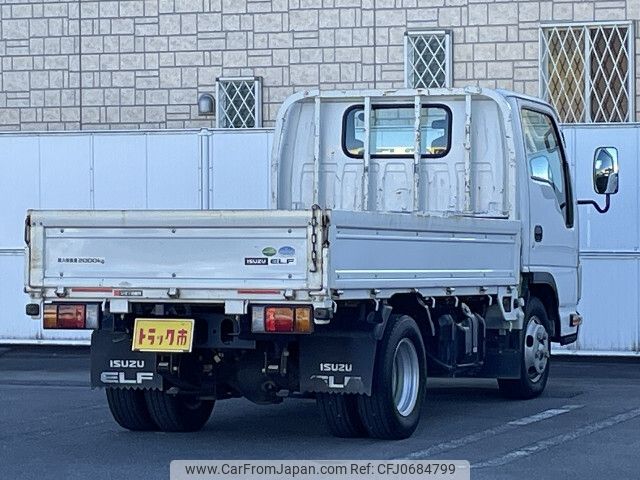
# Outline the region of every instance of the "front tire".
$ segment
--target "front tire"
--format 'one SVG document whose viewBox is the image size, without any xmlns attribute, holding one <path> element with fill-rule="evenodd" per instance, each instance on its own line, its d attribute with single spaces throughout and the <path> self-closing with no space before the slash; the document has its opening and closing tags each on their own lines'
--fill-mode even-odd
<svg viewBox="0 0 640 480">
<path fill-rule="evenodd" d="M 207 422 L 211 414 L 214 404 L 214 400 L 200 400 L 193 397 L 170 395 L 158 390 L 147 390 L 145 393 L 145 398 L 151 417 L 158 426 L 160 430 L 168 432 L 191 432 L 200 430 Z"/>
<path fill-rule="evenodd" d="M 412 435 L 418 425 L 425 395 L 427 374 L 425 348 L 420 331 L 416 323 L 411 317 L 404 315 L 392 315 L 389 319 L 384 335 L 378 346 L 376 358 L 371 396 L 362 395 L 358 397 L 358 409 L 364 426 L 371 437 L 383 439 L 403 439 Z"/>
<path fill-rule="evenodd" d="M 144 431 L 157 430 L 157 426 L 151 417 L 145 401 L 144 393 L 140 390 L 106 388 L 106 395 L 110 411 L 113 417 L 118 424 L 124 428 L 133 431 Z"/>
<path fill-rule="evenodd" d="M 548 379 L 550 368 L 550 323 L 543 303 L 537 297 L 531 297 L 526 308 L 523 341 L 521 353 L 521 366 L 520 371 L 521 375 L 519 379 L 498 379 L 498 383 L 501 394 L 507 398 L 520 399 L 529 399 L 539 396 L 545 389 Z"/>
</svg>

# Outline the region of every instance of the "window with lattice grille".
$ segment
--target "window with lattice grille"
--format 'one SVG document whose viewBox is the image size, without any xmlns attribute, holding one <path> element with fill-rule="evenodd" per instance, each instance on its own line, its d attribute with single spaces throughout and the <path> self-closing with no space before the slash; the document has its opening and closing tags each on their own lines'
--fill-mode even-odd
<svg viewBox="0 0 640 480">
<path fill-rule="evenodd" d="M 541 28 L 540 41 L 541 49 L 540 88 L 541 96 L 551 103 L 556 109 L 562 122 L 567 123 L 587 123 L 632 122 L 634 117 L 633 65 L 630 61 L 633 56 L 633 40 L 632 23 L 607 23 L 581 25 L 561 25 L 545 26 Z"/>
<path fill-rule="evenodd" d="M 241 77 L 237 78 L 218 78 L 216 85 L 216 126 L 219 128 L 258 128 L 262 126 L 261 85 L 261 80 L 257 77 Z"/>
<path fill-rule="evenodd" d="M 405 37 L 405 64 L 406 86 L 410 88 L 441 88 L 451 86 L 451 36 L 449 32 L 443 31 L 422 31 L 420 32 L 406 32 Z"/>
</svg>

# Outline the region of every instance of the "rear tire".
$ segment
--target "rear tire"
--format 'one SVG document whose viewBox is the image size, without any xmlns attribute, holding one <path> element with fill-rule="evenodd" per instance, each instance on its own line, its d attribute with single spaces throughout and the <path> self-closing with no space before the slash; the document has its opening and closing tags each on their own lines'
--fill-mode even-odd
<svg viewBox="0 0 640 480">
<path fill-rule="evenodd" d="M 341 394 L 319 393 L 316 396 L 316 402 L 321 416 L 329 432 L 336 437 L 347 438 L 352 438 L 365 436 L 367 432 L 360 418 L 358 410 L 357 395 Z"/>
<path fill-rule="evenodd" d="M 134 431 L 144 431 L 157 430 L 157 426 L 151 417 L 145 401 L 144 392 L 140 390 L 106 388 L 106 394 L 109 408 L 113 417 L 118 424 L 126 429 Z"/>
<path fill-rule="evenodd" d="M 151 417 L 158 426 L 160 430 L 168 432 L 191 432 L 200 430 L 207 422 L 211 414 L 214 404 L 214 400 L 201 400 L 191 397 L 169 395 L 164 392 L 157 390 L 146 390 L 145 395 L 146 403 L 148 407 Z"/>
<path fill-rule="evenodd" d="M 363 424 L 371 437 L 382 439 L 403 439 L 412 435 L 418 425 L 425 395 L 427 374 L 425 349 L 420 331 L 416 323 L 411 317 L 404 315 L 391 315 L 383 337 L 379 343 L 376 358 L 371 396 L 362 395 L 358 397 L 358 407 Z"/>
<path fill-rule="evenodd" d="M 525 309 L 525 316 L 523 340 L 521 355 L 521 366 L 520 371 L 521 375 L 519 379 L 497 379 L 500 392 L 505 398 L 520 399 L 530 399 L 539 396 L 545 389 L 548 379 L 550 368 L 550 323 L 543 303 L 537 297 L 531 297 Z"/>
</svg>

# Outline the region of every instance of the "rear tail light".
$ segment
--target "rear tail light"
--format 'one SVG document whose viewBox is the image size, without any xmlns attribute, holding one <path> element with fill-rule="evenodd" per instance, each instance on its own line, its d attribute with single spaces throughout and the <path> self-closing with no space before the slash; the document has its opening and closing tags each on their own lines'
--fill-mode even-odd
<svg viewBox="0 0 640 480">
<path fill-rule="evenodd" d="M 312 314 L 312 309 L 307 307 L 296 307 L 295 310 L 295 315 L 296 331 L 302 333 L 310 333 L 313 331 Z"/>
<path fill-rule="evenodd" d="M 313 331 L 312 312 L 312 307 L 306 306 L 294 307 L 272 306 L 254 306 L 252 310 L 252 331 L 259 333 L 310 333 Z"/>
<path fill-rule="evenodd" d="M 94 329 L 98 328 L 98 313 L 99 305 L 95 304 L 48 304 L 44 306 L 43 325 L 45 329 Z"/>
<path fill-rule="evenodd" d="M 281 332 L 290 333 L 294 331 L 295 317 L 294 308 L 275 308 L 269 307 L 265 309 L 265 317 L 264 326 L 266 332 Z"/>
</svg>

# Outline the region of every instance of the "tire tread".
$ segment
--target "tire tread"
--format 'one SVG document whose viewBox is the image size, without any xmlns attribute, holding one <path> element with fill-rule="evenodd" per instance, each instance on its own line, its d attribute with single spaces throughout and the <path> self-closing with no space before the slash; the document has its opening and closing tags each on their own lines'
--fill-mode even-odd
<svg viewBox="0 0 640 480">
<path fill-rule="evenodd" d="M 363 424 L 358 411 L 356 395 L 349 395 L 325 393 L 318 393 L 316 396 L 316 401 L 321 416 L 327 428 L 332 435 L 343 438 L 354 438 L 366 435 L 366 430 Z"/>
<path fill-rule="evenodd" d="M 420 332 L 414 320 L 410 317 L 403 315 L 395 315 L 390 318 L 388 327 L 379 345 L 379 350 L 376 360 L 374 374 L 374 380 L 371 396 L 362 395 L 358 397 L 358 407 L 364 426 L 371 437 L 381 439 L 401 439 L 408 438 L 417 427 L 419 416 L 412 426 L 404 426 L 390 417 L 395 406 L 390 405 L 384 391 L 384 386 L 380 384 L 382 376 L 381 372 L 392 361 L 395 350 L 388 348 L 389 340 L 397 336 L 397 332 L 403 329 L 413 330 L 419 340 Z M 426 359 L 422 357 L 423 367 L 426 374 Z M 420 408 L 424 398 L 420 398 L 416 408 Z M 420 339 L 422 352 L 424 352 L 424 347 Z M 424 394 L 424 386 L 421 386 L 422 394 Z"/>
<path fill-rule="evenodd" d="M 541 381 L 542 388 L 535 384 L 531 384 L 526 375 L 524 368 L 524 356 L 522 352 L 521 359 L 521 377 L 517 379 L 497 379 L 500 394 L 504 397 L 510 399 L 528 400 L 539 396 L 545 389 L 549 373 L 550 365 L 550 360 L 548 358 L 547 371 L 544 378 Z M 531 297 L 528 302 L 524 328 L 526 329 L 527 323 L 533 312 L 536 311 L 541 320 L 544 324 L 548 334 L 550 334 L 550 324 L 547 312 L 542 301 L 535 297 Z"/>
<path fill-rule="evenodd" d="M 145 431 L 156 430 L 157 426 L 151 416 L 144 398 L 144 392 L 139 390 L 106 388 L 106 393 L 108 405 L 113 417 L 118 424 L 126 429 L 134 431 Z"/>
<path fill-rule="evenodd" d="M 200 430 L 208 420 L 214 405 L 214 401 L 203 401 L 202 405 L 196 410 L 185 410 L 180 402 L 182 399 L 175 396 L 168 395 L 164 392 L 157 390 L 150 390 L 145 392 L 145 397 L 149 410 L 151 416 L 158 426 L 160 430 L 168 432 L 191 432 Z"/>
</svg>

